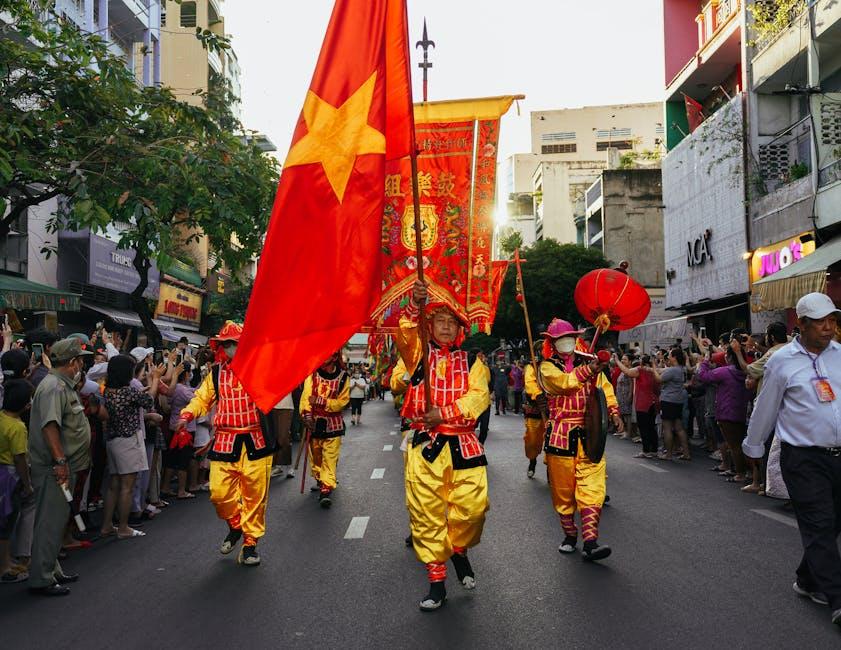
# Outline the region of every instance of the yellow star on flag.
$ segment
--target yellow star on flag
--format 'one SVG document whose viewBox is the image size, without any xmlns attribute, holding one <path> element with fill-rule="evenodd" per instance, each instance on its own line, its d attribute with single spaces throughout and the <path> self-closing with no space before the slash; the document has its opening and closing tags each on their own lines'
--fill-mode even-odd
<svg viewBox="0 0 841 650">
<path fill-rule="evenodd" d="M 373 73 L 339 108 L 334 107 L 310 90 L 307 95 L 302 112 L 308 131 L 290 150 L 285 163 L 285 168 L 320 162 L 334 192 L 341 204 L 357 156 L 367 154 L 384 154 L 386 150 L 385 135 L 367 123 L 376 83 L 377 72 Z"/>
</svg>

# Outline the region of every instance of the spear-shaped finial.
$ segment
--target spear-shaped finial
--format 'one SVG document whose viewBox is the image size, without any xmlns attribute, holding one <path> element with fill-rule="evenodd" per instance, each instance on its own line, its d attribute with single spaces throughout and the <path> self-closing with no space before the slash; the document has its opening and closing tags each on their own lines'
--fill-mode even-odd
<svg viewBox="0 0 841 650">
<path fill-rule="evenodd" d="M 430 47 L 435 48 L 435 42 L 428 39 L 426 19 L 424 17 L 423 31 L 422 40 L 416 43 L 416 48 L 420 47 L 423 48 L 423 61 L 418 63 L 418 67 L 423 70 L 423 100 L 424 102 L 428 101 L 428 70 L 434 66 L 428 59 L 428 51 Z"/>
</svg>

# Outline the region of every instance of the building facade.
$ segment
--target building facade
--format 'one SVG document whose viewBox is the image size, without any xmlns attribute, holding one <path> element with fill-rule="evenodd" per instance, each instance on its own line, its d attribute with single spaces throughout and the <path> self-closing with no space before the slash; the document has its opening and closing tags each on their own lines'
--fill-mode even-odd
<svg viewBox="0 0 841 650">
<path fill-rule="evenodd" d="M 749 293 L 747 179 L 747 95 L 746 62 L 747 52 L 747 9 L 741 0 L 664 0 L 665 105 L 663 114 L 667 152 L 662 164 L 666 290 L 665 307 L 676 316 L 679 325 L 702 330 L 712 338 L 735 327 L 749 327 L 748 297 Z M 701 105 L 700 126 L 689 121 L 687 105 Z"/>
<path fill-rule="evenodd" d="M 583 215 L 584 197 L 585 191 L 608 165 L 609 150 L 645 153 L 653 156 L 661 149 L 663 142 L 662 107 L 660 103 L 613 105 L 531 112 L 532 153 L 540 156 L 533 177 L 533 191 L 535 199 L 535 227 L 537 239 L 552 238 L 564 243 L 575 243 L 578 239 L 574 219 Z"/>
</svg>

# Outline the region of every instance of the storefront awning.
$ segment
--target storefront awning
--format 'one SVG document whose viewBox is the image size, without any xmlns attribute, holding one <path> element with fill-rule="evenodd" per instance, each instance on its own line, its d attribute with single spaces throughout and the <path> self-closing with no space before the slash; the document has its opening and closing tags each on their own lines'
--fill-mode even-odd
<svg viewBox="0 0 841 650">
<path fill-rule="evenodd" d="M 141 328 L 143 327 L 142 321 L 136 313 L 108 306 L 104 306 L 86 302 L 82 302 L 80 306 L 103 315 L 115 322 L 122 325 Z M 158 320 L 153 320 L 163 335 L 163 332 L 172 330 L 172 324 Z"/>
<path fill-rule="evenodd" d="M 619 332 L 618 342 L 623 345 L 632 342 L 644 342 L 652 344 L 672 344 L 677 337 L 688 341 L 693 332 L 689 321 L 708 315 L 742 307 L 746 304 L 741 302 L 735 305 L 691 313 L 669 319 L 643 324 L 631 329 Z"/>
<path fill-rule="evenodd" d="M 751 310 L 755 312 L 794 308 L 797 302 L 803 295 L 813 292 L 826 292 L 827 283 L 826 278 L 828 268 L 841 260 L 841 237 L 838 237 L 818 248 L 811 254 L 770 276 L 754 282 L 752 286 Z"/>
<path fill-rule="evenodd" d="M 19 277 L 8 275 L 0 275 L 0 307 L 31 311 L 79 311 L 80 305 L 80 296 L 76 294 L 37 283 Z"/>
</svg>

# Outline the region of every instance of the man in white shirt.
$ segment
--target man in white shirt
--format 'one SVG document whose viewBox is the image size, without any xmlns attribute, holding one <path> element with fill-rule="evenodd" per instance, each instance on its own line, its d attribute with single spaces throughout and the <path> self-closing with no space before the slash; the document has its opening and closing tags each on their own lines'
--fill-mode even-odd
<svg viewBox="0 0 841 650">
<path fill-rule="evenodd" d="M 804 551 L 793 587 L 796 593 L 832 608 L 832 623 L 841 626 L 841 559 L 836 539 L 841 530 L 841 346 L 834 339 L 841 312 L 826 294 L 812 293 L 800 298 L 796 307 L 801 334 L 777 351 L 767 362 L 761 387 L 742 449 L 749 458 L 763 458 L 765 441 L 773 430 L 781 442 L 781 469 L 797 519 Z"/>
</svg>

